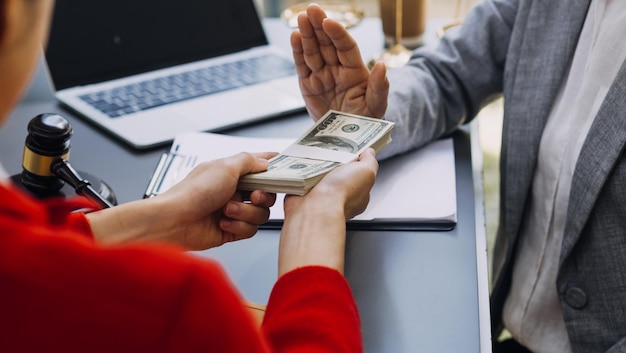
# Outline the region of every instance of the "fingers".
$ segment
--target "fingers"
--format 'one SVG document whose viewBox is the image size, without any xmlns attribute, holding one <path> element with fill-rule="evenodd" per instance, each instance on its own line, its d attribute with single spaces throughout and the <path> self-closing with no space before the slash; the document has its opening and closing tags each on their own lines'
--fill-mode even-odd
<svg viewBox="0 0 626 353">
<path fill-rule="evenodd" d="M 337 49 L 326 31 L 325 24 L 327 22 L 334 24 L 343 30 L 343 26 L 336 21 L 331 19 L 328 19 L 324 11 L 317 5 L 310 5 L 307 9 L 314 31 L 317 43 L 319 46 L 319 52 L 321 55 L 322 60 L 325 65 L 335 66 L 340 64 L 338 57 Z"/>
<path fill-rule="evenodd" d="M 260 207 L 270 207 L 274 205 L 276 200 L 276 193 L 269 193 L 259 190 L 254 190 L 250 195 L 250 200 L 253 205 Z"/>
<path fill-rule="evenodd" d="M 303 58 L 309 68 L 314 72 L 320 70 L 326 65 L 337 65 L 338 61 L 336 51 L 331 40 L 325 32 L 322 24 L 326 16 L 325 12 L 317 5 L 309 5 L 305 13 L 299 15 L 298 20 L 298 25 L 300 33 L 300 38 Z"/>
<path fill-rule="evenodd" d="M 276 155 L 276 152 L 258 153 L 253 153 L 243 152 L 223 159 L 223 162 L 228 165 L 235 169 L 239 176 L 263 171 L 267 169 L 268 159 Z"/>
<path fill-rule="evenodd" d="M 305 14 L 301 14 L 298 18 L 299 31 L 297 35 L 292 35 L 292 46 L 297 57 L 296 63 L 306 63 L 312 71 L 316 71 L 320 69 L 325 65 L 335 66 L 340 64 L 352 68 L 358 68 L 365 67 L 361 57 L 361 54 L 356 43 L 352 37 L 340 23 L 334 20 L 327 18 L 325 13 L 316 3 L 308 6 Z"/>
<path fill-rule="evenodd" d="M 292 53 L 297 73 L 299 78 L 305 78 L 309 76 L 312 72 L 305 60 L 304 55 L 304 51 L 302 43 L 302 39 L 300 31 L 296 30 L 291 34 L 291 39 Z"/>
<path fill-rule="evenodd" d="M 237 241 L 250 238 L 257 233 L 258 227 L 256 227 L 252 230 L 247 230 L 249 229 L 244 230 L 237 227 L 230 226 L 233 230 L 232 232 L 228 231 L 229 227 L 223 224 L 232 224 L 230 223 L 219 223 L 222 230 L 222 238 L 221 244 L 225 244 L 225 243 Z M 230 222 L 228 219 L 221 222 Z"/>
<path fill-rule="evenodd" d="M 341 64 L 345 66 L 354 67 L 364 66 L 359 49 L 355 41 L 342 24 L 334 20 L 327 17 L 323 9 L 316 4 L 312 4 L 307 7 L 306 15 L 303 14 L 299 20 L 300 29 L 303 36 L 303 41 L 302 45 L 306 56 L 310 61 L 319 60 L 329 65 L 336 65 Z"/>
<path fill-rule="evenodd" d="M 337 58 L 338 63 L 349 68 L 365 68 L 365 65 L 362 59 L 360 51 L 356 42 L 352 36 L 348 32 L 343 25 L 336 21 L 329 19 L 325 19 L 322 24 L 325 35 L 331 42 L 326 45 L 332 48 Z"/>
<path fill-rule="evenodd" d="M 250 203 L 258 207 L 271 207 L 275 204 L 276 198 L 276 193 L 268 193 L 261 190 L 256 190 L 252 192 L 246 191 L 238 191 L 231 197 L 230 201 L 245 203 Z"/>
<path fill-rule="evenodd" d="M 390 84 L 386 75 L 386 67 L 383 62 L 378 62 L 372 70 L 368 84 L 366 99 L 366 104 L 374 117 L 382 118 L 384 115 L 387 107 L 389 88 Z"/>
<path fill-rule="evenodd" d="M 265 223 L 269 219 L 270 211 L 268 207 L 264 207 L 253 205 L 255 204 L 233 201 L 229 201 L 223 208 L 223 215 L 234 220 L 241 221 L 254 224 L 261 224 Z"/>
<path fill-rule="evenodd" d="M 226 238 L 230 241 L 248 238 L 255 234 L 258 229 L 258 225 L 262 224 L 268 221 L 270 213 L 269 207 L 261 207 L 253 204 L 233 201 L 229 201 L 223 209 L 223 216 L 220 220 L 220 227 L 222 231 L 231 235 Z M 271 194 L 263 193 L 267 195 Z"/>
<path fill-rule="evenodd" d="M 262 160 L 268 160 L 275 156 L 279 154 L 278 152 L 258 152 L 256 153 L 251 153 L 254 157 L 259 158 Z"/>
<path fill-rule="evenodd" d="M 375 155 L 375 150 L 371 148 L 369 148 L 364 151 L 363 151 L 359 157 L 359 161 L 366 164 L 370 168 L 377 174 L 379 167 L 378 161 L 376 160 Z"/>
<path fill-rule="evenodd" d="M 364 188 L 371 189 L 376 179 L 377 174 L 379 169 L 379 164 L 375 156 L 375 152 L 372 148 L 368 148 L 360 154 L 358 161 L 361 172 L 359 172 L 364 183 L 362 186 Z"/>
<path fill-rule="evenodd" d="M 375 156 L 374 150 L 370 148 L 363 152 L 359 157 L 359 159 L 355 167 L 357 167 L 358 174 L 354 174 L 356 179 L 357 190 L 352 189 L 347 189 L 346 200 L 344 204 L 344 212 L 347 220 L 361 213 L 366 209 L 369 202 L 369 197 L 371 189 L 375 182 L 379 166 Z"/>
</svg>

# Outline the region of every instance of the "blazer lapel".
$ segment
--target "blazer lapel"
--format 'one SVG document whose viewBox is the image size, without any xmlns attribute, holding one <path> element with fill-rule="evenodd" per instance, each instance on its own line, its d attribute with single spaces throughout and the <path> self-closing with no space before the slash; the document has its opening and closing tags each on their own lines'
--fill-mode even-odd
<svg viewBox="0 0 626 353">
<path fill-rule="evenodd" d="M 591 0 L 579 1 L 539 1 L 521 2 L 520 6 L 530 6 L 527 23 L 521 23 L 526 29 L 512 38 L 511 48 L 518 48 L 519 52 L 510 54 L 519 58 L 507 72 L 508 81 L 512 83 L 505 86 L 505 99 L 518 100 L 505 104 L 505 118 L 503 130 L 502 161 L 501 170 L 503 190 L 506 231 L 510 238 L 509 250 L 514 242 L 523 214 L 535 169 L 542 132 L 559 89 L 571 63 L 589 5 Z"/>
<path fill-rule="evenodd" d="M 571 189 L 570 197 L 560 260 L 562 262 L 567 256 L 578 239 L 602 188 L 621 153 L 626 143 L 626 60 L 622 65 L 600 108 L 582 147 L 574 172 Z"/>
</svg>

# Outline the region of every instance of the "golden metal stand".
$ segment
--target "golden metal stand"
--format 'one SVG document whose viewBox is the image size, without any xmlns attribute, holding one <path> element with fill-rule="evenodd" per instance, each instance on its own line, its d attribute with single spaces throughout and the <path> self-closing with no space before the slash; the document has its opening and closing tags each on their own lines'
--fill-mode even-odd
<svg viewBox="0 0 626 353">
<path fill-rule="evenodd" d="M 402 12 L 403 4 L 403 0 L 395 0 L 395 32 L 394 45 L 393 45 L 382 53 L 376 58 L 373 59 L 367 64 L 370 69 L 379 61 L 384 63 L 387 68 L 391 69 L 403 66 L 409 61 L 412 51 L 408 49 L 403 45 L 401 44 L 402 36 L 402 26 L 403 28 L 402 20 L 403 16 Z"/>
</svg>

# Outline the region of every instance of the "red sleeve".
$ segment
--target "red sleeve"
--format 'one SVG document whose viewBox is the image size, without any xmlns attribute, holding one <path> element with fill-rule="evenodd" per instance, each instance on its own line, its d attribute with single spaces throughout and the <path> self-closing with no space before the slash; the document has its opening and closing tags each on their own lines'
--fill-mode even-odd
<svg viewBox="0 0 626 353">
<path fill-rule="evenodd" d="M 325 267 L 311 266 L 294 270 L 282 276 L 274 287 L 266 310 L 263 328 L 275 352 L 363 352 L 359 314 L 349 286 L 344 277 L 338 271 Z"/>
<path fill-rule="evenodd" d="M 217 263 L 191 256 L 172 246 L 148 244 L 111 248 L 99 248 L 86 234 L 84 217 L 79 214 L 66 217 L 58 213 L 72 209 L 74 204 L 50 207 L 56 200 L 43 204 L 24 195 L 15 189 L 0 186 L 0 352 L 122 352 L 269 352 L 264 339 L 248 311 L 243 307 L 240 296 Z"/>
<path fill-rule="evenodd" d="M 0 352 L 28 351 L 89 352 L 193 352 L 201 351 L 266 352 L 266 346 L 249 313 L 245 311 L 240 297 L 217 263 L 200 260 L 166 247 L 148 245 L 115 249 L 100 249 L 64 238 L 33 239 L 15 242 L 4 234 L 0 243 L 0 304 Z"/>
<path fill-rule="evenodd" d="M 252 316 L 243 306 L 241 297 L 217 263 L 191 256 L 172 246 L 148 244 L 110 248 L 97 247 L 87 235 L 85 216 L 76 215 L 66 218 L 54 216 L 47 207 L 16 192 L 0 186 L 0 352 L 114 352 L 118 353 L 155 352 L 298 352 L 352 352 L 361 350 L 358 314 L 347 283 L 338 272 L 323 267 L 309 267 L 296 270 L 280 278 L 271 295 L 263 331 L 259 330 Z"/>
<path fill-rule="evenodd" d="M 74 229 L 78 232 L 90 237 L 93 238 L 93 233 L 92 235 L 91 227 L 85 213 L 81 212 L 77 212 L 69 215 L 67 220 L 70 227 Z"/>
<path fill-rule="evenodd" d="M 67 199 L 59 199 L 55 198 L 46 200 L 44 204 L 47 209 L 49 220 L 51 224 L 61 224 L 72 229 L 74 231 L 90 238 L 93 238 L 91 227 L 84 212 L 96 210 L 100 208 L 94 202 L 84 197 L 78 196 Z"/>
</svg>

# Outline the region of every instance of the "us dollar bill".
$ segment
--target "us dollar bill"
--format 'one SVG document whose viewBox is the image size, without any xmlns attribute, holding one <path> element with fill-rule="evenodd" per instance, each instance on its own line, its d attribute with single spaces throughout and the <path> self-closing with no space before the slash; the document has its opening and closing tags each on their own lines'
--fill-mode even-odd
<svg viewBox="0 0 626 353">
<path fill-rule="evenodd" d="M 393 123 L 385 120 L 369 118 L 334 111 L 330 111 L 321 119 L 304 135 L 295 144 L 306 146 L 312 146 L 331 150 L 342 151 L 358 155 L 365 149 L 374 145 L 378 141 L 382 141 L 386 145 L 389 141 L 387 139 Z"/>
<path fill-rule="evenodd" d="M 322 179 L 331 170 L 344 163 L 357 159 L 360 153 L 370 147 L 378 151 L 388 144 L 391 140 L 393 122 L 330 110 L 303 135 L 280 154 L 270 160 L 267 171 L 248 175 L 240 179 L 239 188 L 243 190 L 254 190 L 258 189 L 270 192 L 304 195 Z"/>
</svg>

